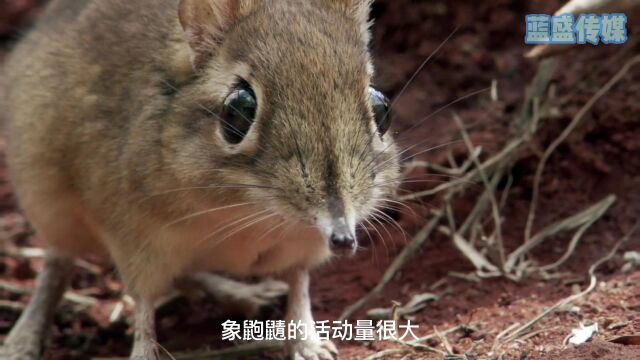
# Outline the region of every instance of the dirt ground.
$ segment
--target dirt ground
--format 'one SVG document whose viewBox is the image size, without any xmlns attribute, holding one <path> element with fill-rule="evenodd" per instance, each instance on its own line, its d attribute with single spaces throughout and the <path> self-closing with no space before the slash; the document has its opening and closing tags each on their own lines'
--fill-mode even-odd
<svg viewBox="0 0 640 360">
<path fill-rule="evenodd" d="M 410 319 L 420 325 L 419 336 L 463 325 L 463 329 L 446 336 L 454 353 L 468 353 L 468 359 L 486 359 L 497 335 L 515 323 L 524 323 L 546 308 L 588 285 L 587 270 L 640 220 L 640 69 L 634 69 L 591 109 L 584 122 L 553 155 L 543 177 L 539 213 L 534 231 L 576 212 L 612 193 L 618 197 L 615 206 L 588 231 L 574 254 L 554 279 L 529 278 L 517 283 L 506 279 L 474 281 L 448 275 L 452 273 L 469 273 L 474 268 L 444 235 L 434 235 L 370 307 L 390 307 L 393 300 L 404 304 L 414 295 L 432 291 L 440 298 Z M 531 13 L 553 13 L 561 1 L 438 1 L 380 0 L 375 3 L 374 49 L 377 66 L 377 85 L 390 95 L 397 94 L 418 67 L 458 25 L 459 30 L 395 103 L 394 112 L 399 141 L 403 147 L 429 140 L 413 152 L 446 143 L 458 136 L 450 111 L 457 112 L 471 128 L 472 141 L 491 154 L 507 142 L 511 122 L 520 113 L 525 93 L 538 64 L 524 59 L 524 15 Z M 608 341 L 624 335 L 640 334 L 640 269 L 622 272 L 624 251 L 640 250 L 640 233 L 636 233 L 619 253 L 599 269 L 596 290 L 573 304 L 579 308 L 552 313 L 534 327 L 532 336 L 511 343 L 500 349 L 506 359 L 640 359 L 640 346 L 615 344 Z M 582 105 L 640 48 L 633 37 L 638 28 L 631 28 L 631 41 L 625 46 L 585 46 L 561 56 L 561 67 L 553 79 L 554 95 L 548 99 L 557 111 L 553 117 L 543 121 L 540 132 L 512 168 L 513 182 L 503 214 L 508 223 L 504 231 L 507 250 L 521 245 L 532 190 L 533 174 L 543 150 L 560 132 Z M 73 292 L 98 300 L 97 304 L 81 309 L 67 302 L 58 313 L 47 359 L 86 359 L 103 356 L 126 356 L 132 339 L 125 315 L 112 323 L 108 318 L 123 299 L 122 287 L 113 269 L 88 263 L 79 268 L 73 282 Z M 388 224 L 370 239 L 362 235 L 366 249 L 353 258 L 337 260 L 314 272 L 312 291 L 313 310 L 317 320 L 333 320 L 374 286 L 406 241 L 429 219 L 429 210 L 441 200 L 434 197 L 409 204 L 413 212 L 394 213 L 406 234 Z M 220 324 L 226 317 L 211 300 L 188 301 L 183 299 L 158 312 L 159 340 L 171 353 L 220 346 Z M 40 243 L 16 208 L 5 165 L 0 166 L 0 229 L 3 239 L 8 239 L 0 256 L 0 281 L 21 287 L 31 288 L 41 261 L 13 256 L 18 248 L 38 247 Z M 33 1 L 4 1 L 0 6 L 0 33 L 7 48 L 19 29 L 34 18 Z M 0 289 L 0 334 L 7 334 L 28 297 Z M 469 98 L 430 118 L 414 132 L 401 132 L 453 100 L 487 86 L 497 79 L 500 101 L 492 101 L 486 93 Z M 341 359 L 363 359 L 381 350 L 399 346 L 376 341 L 372 344 L 340 343 Z M 533 257 L 544 265 L 560 258 L 571 235 L 566 233 L 542 245 Z M 564 340 L 579 323 L 598 323 L 600 330 L 591 343 L 576 347 L 563 345 Z M 420 159 L 445 165 L 448 151 L 461 158 L 466 154 L 464 146 L 457 143 L 419 155 Z M 470 194 L 454 203 L 454 215 L 461 218 L 473 207 L 475 197 Z M 410 193 L 437 185 L 442 179 L 426 177 L 434 182 L 408 183 L 402 188 Z M 442 359 L 441 355 L 416 351 L 405 359 Z M 446 345 L 436 338 L 427 344 L 443 351 Z M 275 309 L 269 316 L 277 318 L 282 309 Z M 353 318 L 362 319 L 366 315 L 362 311 Z M 469 192 L 482 190 L 480 184 Z M 277 354 L 258 358 L 277 358 Z M 131 313 L 126 305 L 124 315 Z"/>
</svg>

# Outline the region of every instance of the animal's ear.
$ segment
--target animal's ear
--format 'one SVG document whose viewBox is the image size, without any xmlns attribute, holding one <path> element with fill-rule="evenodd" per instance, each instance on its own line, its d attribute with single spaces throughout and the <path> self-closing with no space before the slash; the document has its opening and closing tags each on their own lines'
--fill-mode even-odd
<svg viewBox="0 0 640 360">
<path fill-rule="evenodd" d="M 373 0 L 324 0 L 346 12 L 348 16 L 355 20 L 360 25 L 362 34 L 366 43 L 369 43 L 371 22 L 369 18 L 370 11 Z"/>
<path fill-rule="evenodd" d="M 198 69 L 212 55 L 223 40 L 226 34 L 234 25 L 238 21 L 255 7 L 262 0 L 180 0 L 178 12 L 179 20 L 193 53 L 192 57 L 194 68 Z"/>
</svg>

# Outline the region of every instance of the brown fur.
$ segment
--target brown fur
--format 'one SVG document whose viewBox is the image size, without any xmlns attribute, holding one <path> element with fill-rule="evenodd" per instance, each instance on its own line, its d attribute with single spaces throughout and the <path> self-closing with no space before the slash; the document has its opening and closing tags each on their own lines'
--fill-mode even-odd
<svg viewBox="0 0 640 360">
<path fill-rule="evenodd" d="M 330 254 L 325 238 L 312 224 L 329 215 L 328 199 L 339 199 L 347 217 L 354 223 L 370 215 L 381 199 L 390 194 L 398 176 L 397 155 L 390 135 L 377 136 L 367 96 L 371 76 L 366 15 L 370 1 L 360 0 L 239 0 L 183 0 L 178 18 L 179 0 L 55 0 L 36 29 L 25 38 L 10 57 L 6 71 L 10 86 L 6 95 L 9 124 L 9 161 L 20 204 L 42 238 L 60 253 L 77 256 L 90 252 L 110 255 L 131 292 L 150 300 L 160 295 L 176 278 L 193 271 L 211 270 L 240 275 L 279 274 L 293 268 L 309 268 L 324 262 Z M 256 90 L 259 106 L 257 119 L 244 143 L 229 146 L 220 135 L 220 122 L 203 108 L 216 112 L 239 77 L 246 79 Z M 236 233 L 244 217 L 264 211 L 274 216 Z M 227 206 L 223 209 L 176 222 L 194 213 Z M 209 5 L 207 12 L 197 7 Z"/>
</svg>

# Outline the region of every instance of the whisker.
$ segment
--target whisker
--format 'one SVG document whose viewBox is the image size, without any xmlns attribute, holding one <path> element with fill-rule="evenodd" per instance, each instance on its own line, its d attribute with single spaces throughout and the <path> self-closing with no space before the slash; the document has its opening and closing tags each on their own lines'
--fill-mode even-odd
<svg viewBox="0 0 640 360">
<path fill-rule="evenodd" d="M 403 202 L 391 199 L 380 199 L 378 200 L 384 203 L 388 203 L 395 204 L 401 207 L 402 208 L 398 208 L 397 207 L 398 211 L 402 211 L 399 209 L 403 208 L 409 211 L 415 216 L 417 217 L 417 215 L 413 209 L 411 207 L 404 203 Z"/>
<path fill-rule="evenodd" d="M 405 184 L 426 184 L 424 183 L 433 184 L 441 184 L 449 182 L 451 180 L 439 179 L 418 179 L 414 180 L 404 180 L 400 181 L 400 185 Z M 390 183 L 386 184 L 382 183 L 381 185 L 394 185 L 394 183 Z"/>
<path fill-rule="evenodd" d="M 250 221 L 255 218 L 262 216 L 266 213 L 270 212 L 270 210 L 261 210 L 263 211 L 258 211 L 239 219 L 226 224 L 208 235 L 199 242 L 200 243 L 209 239 L 219 234 L 229 228 L 234 226 L 234 225 L 242 223 L 246 221 Z"/>
<path fill-rule="evenodd" d="M 398 139 L 402 137 L 405 134 L 409 133 L 417 128 L 417 127 L 438 114 L 452 106 L 479 94 L 491 90 L 491 87 L 486 87 L 463 96 L 441 107 L 433 112 L 429 115 L 419 121 L 409 128 L 402 131 Z"/>
<path fill-rule="evenodd" d="M 374 209 L 374 213 L 376 213 L 381 216 L 400 231 L 403 235 L 403 239 L 405 243 L 407 242 L 409 234 L 403 229 L 397 221 L 390 216 L 379 209 Z"/>
<path fill-rule="evenodd" d="M 285 219 L 281 219 L 279 223 L 266 232 L 261 236 L 257 239 L 255 241 L 259 243 L 261 240 L 265 238 L 270 234 L 274 232 L 285 224 L 287 223 Z"/>
<path fill-rule="evenodd" d="M 177 224 L 184 221 L 200 216 L 212 213 L 223 210 L 244 206 L 256 204 L 251 202 L 242 203 L 224 206 L 216 208 L 210 209 L 205 210 L 190 214 L 173 221 L 163 226 L 163 228 L 167 228 Z"/>
<path fill-rule="evenodd" d="M 435 146 L 425 149 L 419 151 L 419 152 L 415 153 L 411 153 L 405 156 L 400 158 L 399 162 L 402 163 L 406 162 L 406 161 L 423 154 L 433 151 L 439 150 L 445 147 L 446 147 L 460 143 L 464 142 L 463 141 L 462 139 L 457 139 L 459 140 L 454 140 L 447 143 Z M 405 154 L 404 152 L 399 154 L 400 156 Z M 421 146 L 421 143 L 416 144 Z"/>
<path fill-rule="evenodd" d="M 438 53 L 444 46 L 456 33 L 459 29 L 459 26 L 456 27 L 439 45 L 423 62 L 417 69 L 407 82 L 399 92 L 396 96 L 391 105 L 390 108 L 391 109 L 396 103 L 425 67 Z M 385 117 L 389 115 L 390 110 L 385 115 Z"/>
<path fill-rule="evenodd" d="M 433 173 L 423 173 L 425 174 L 421 174 L 405 178 L 404 180 L 408 180 L 419 179 L 426 177 L 430 177 L 447 179 L 452 180 L 450 179 L 458 180 L 462 178 L 464 176 L 460 175 L 441 174 Z"/>
<path fill-rule="evenodd" d="M 385 207 L 381 208 L 385 210 L 390 210 L 398 212 L 401 212 L 402 210 L 403 209 L 399 207 L 394 205 L 387 205 L 389 204 L 383 206 Z"/>
<path fill-rule="evenodd" d="M 394 250 L 396 249 L 395 242 L 393 242 L 393 237 L 388 229 L 380 219 L 375 216 L 373 216 L 369 219 L 374 222 L 381 227 L 388 237 L 388 238 L 383 237 L 385 236 L 381 236 L 383 243 L 387 244 L 386 243 L 386 240 L 392 241 L 392 245 L 393 243 L 394 245 Z M 387 252 L 387 258 L 391 257 L 390 256 L 388 249 Z M 374 208 L 374 214 L 375 212 L 376 208 L 375 210 Z M 376 226 L 377 230 L 378 226 Z"/>
<path fill-rule="evenodd" d="M 369 231 L 369 227 L 373 227 L 373 226 L 367 219 L 363 219 L 360 223 L 359 225 L 366 233 L 369 239 L 372 259 L 374 262 L 378 261 L 377 256 L 376 244 L 373 237 Z"/>
<path fill-rule="evenodd" d="M 216 246 L 221 244 L 232 237 L 234 235 L 250 228 L 271 218 L 278 216 L 278 214 L 274 213 L 272 213 L 264 216 L 258 219 L 256 219 L 252 220 L 248 223 L 243 224 L 242 226 L 226 234 L 225 235 L 222 239 L 216 242 Z"/>
<path fill-rule="evenodd" d="M 365 224 L 361 223 L 357 225 L 366 233 L 366 234 L 369 240 L 369 242 L 372 256 L 372 260 L 376 265 L 377 263 L 377 254 L 375 250 L 375 244 L 371 235 Z"/>
<path fill-rule="evenodd" d="M 364 219 L 364 220 L 376 233 L 378 237 L 382 243 L 385 249 L 387 260 L 390 256 L 390 252 L 387 244 L 384 238 L 380 232 L 377 228 L 371 221 L 370 219 Z"/>
<path fill-rule="evenodd" d="M 434 116 L 454 105 L 467 99 L 489 90 L 492 88 L 488 87 L 483 89 L 475 91 L 469 94 L 463 96 L 447 104 L 433 112 L 413 125 L 409 128 L 402 131 L 400 135 L 396 140 L 400 139 L 404 135 L 415 129 L 420 125 Z M 462 141 L 459 139 L 424 150 L 416 154 L 410 155 L 413 157 L 424 153 L 430 151 Z M 392 146 L 395 144 L 392 142 L 376 155 L 366 166 L 367 169 L 370 166 Z M 403 150 L 398 154 L 399 157 L 411 149 L 423 144 L 431 139 L 427 139 L 416 144 L 414 144 Z M 398 160 L 394 157 L 380 164 L 376 164 L 374 168 L 384 169 L 381 166 L 393 160 Z M 398 162 L 406 160 L 408 158 L 405 158 Z M 359 168 L 360 163 L 358 165 Z"/>
<path fill-rule="evenodd" d="M 455 34 L 458 31 L 459 27 L 456 27 L 445 39 L 427 58 L 418 68 L 414 73 L 409 80 L 403 87 L 396 96 L 384 117 L 388 116 L 391 111 L 398 100 L 404 93 L 417 77 L 424 68 L 430 61 L 440 50 Z M 440 109 L 423 119 L 409 129 L 415 129 L 416 126 L 422 123 L 438 113 L 453 105 L 458 102 L 463 100 L 468 97 L 463 97 L 451 103 Z M 377 160 L 378 157 L 392 146 L 394 143 L 392 142 L 383 150 L 375 157 L 373 161 Z M 360 159 L 358 164 L 362 163 L 364 154 L 361 154 Z M 470 97 L 471 95 L 467 96 Z"/>
<path fill-rule="evenodd" d="M 434 179 L 420 179 L 416 178 L 416 180 L 393 180 L 372 184 L 361 188 L 360 192 L 365 192 L 375 188 L 384 188 L 393 191 L 405 184 L 441 184 L 449 182 L 448 180 Z M 466 184 L 472 187 L 478 187 L 478 182 L 470 180 L 465 180 L 460 183 Z M 407 189 L 403 191 L 408 192 Z"/>
<path fill-rule="evenodd" d="M 416 154 L 412 154 L 409 156 L 404 158 L 400 157 L 414 148 L 419 146 L 430 140 L 428 139 L 408 147 L 400 152 L 395 156 L 379 164 L 374 164 L 374 171 L 379 171 L 383 170 L 385 165 L 392 162 L 392 161 L 400 163 L 412 157 L 428 152 L 438 150 L 440 149 L 462 141 L 463 140 L 458 140 L 452 141 L 442 144 L 437 145 L 424 150 Z M 366 165 L 367 168 L 376 161 L 388 148 L 382 151 L 373 158 L 371 162 Z"/>
</svg>

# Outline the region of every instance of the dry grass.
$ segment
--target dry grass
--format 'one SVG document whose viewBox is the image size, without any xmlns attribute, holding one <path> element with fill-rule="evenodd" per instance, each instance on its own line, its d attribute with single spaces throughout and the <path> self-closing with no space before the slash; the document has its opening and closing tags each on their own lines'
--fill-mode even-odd
<svg viewBox="0 0 640 360">
<path fill-rule="evenodd" d="M 592 97 L 576 114 L 561 134 L 547 147 L 535 173 L 533 194 L 522 245 L 510 253 L 506 253 L 503 241 L 502 230 L 509 222 L 502 213 L 507 196 L 500 198 L 496 191 L 498 184 L 510 175 L 510 168 L 539 129 L 542 114 L 547 110 L 542 100 L 556 68 L 557 60 L 549 59 L 542 62 L 529 89 L 523 113 L 513 121 L 513 136 L 499 152 L 484 161 L 480 160 L 481 149 L 473 145 L 463 120 L 458 115 L 452 114 L 468 152 L 468 159 L 462 166 L 449 168 L 436 168 L 427 164 L 412 164 L 412 166 L 426 166 L 448 175 L 455 174 L 456 178 L 432 189 L 404 196 L 399 199 L 406 202 L 444 193 L 441 203 L 430 222 L 422 228 L 389 267 L 378 284 L 366 295 L 343 312 L 341 319 L 346 319 L 365 307 L 382 292 L 384 288 L 398 272 L 416 253 L 430 235 L 436 230 L 450 237 L 452 242 L 477 270 L 472 274 L 458 274 L 474 280 L 495 277 L 504 277 L 517 282 L 534 273 L 544 275 L 556 269 L 571 257 L 585 232 L 609 210 L 617 198 L 612 194 L 585 209 L 578 209 L 575 214 L 545 227 L 532 235 L 538 204 L 539 191 L 545 166 L 555 151 L 580 124 L 592 107 L 624 77 L 632 67 L 640 63 L 640 56 L 634 56 L 605 84 Z M 590 285 L 583 291 L 562 300 L 524 324 L 513 324 L 496 336 L 490 358 L 501 358 L 501 350 L 506 344 L 535 335 L 531 330 L 537 323 L 557 309 L 578 300 L 594 290 L 596 282 L 596 271 L 600 265 L 611 259 L 629 238 L 629 233 L 604 257 L 591 266 L 589 271 Z M 575 231 L 563 255 L 552 263 L 540 266 L 530 259 L 530 252 L 551 237 L 570 231 Z M 395 341 L 401 348 L 383 350 L 367 359 L 376 359 L 425 351 L 440 354 L 446 359 L 467 359 L 472 349 L 461 355 L 453 355 L 444 345 L 445 351 L 414 342 L 407 343 Z M 456 223 L 451 204 L 452 200 L 459 196 L 466 196 L 467 186 L 477 182 L 482 183 L 484 190 L 477 198 L 475 207 L 460 224 Z M 442 344 L 447 345 L 446 337 L 436 331 L 429 337 L 440 337 Z M 482 242 L 478 240 L 478 234 L 485 234 Z M 492 98 L 497 99 L 497 94 L 492 90 Z"/>
</svg>

